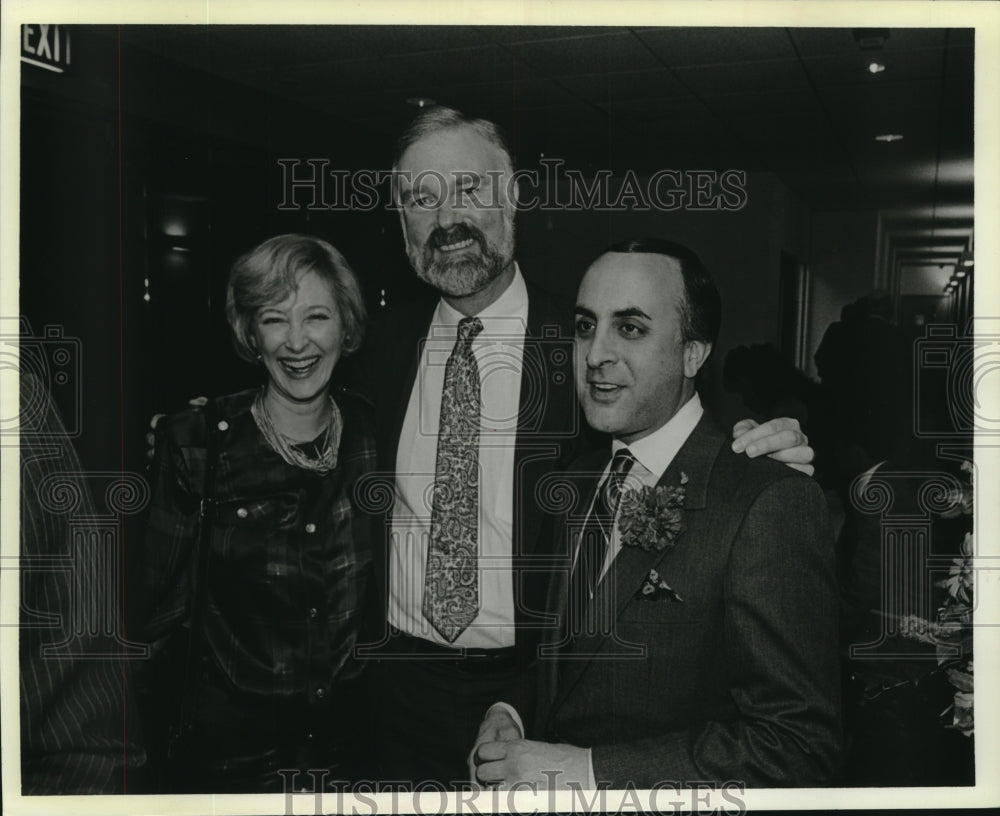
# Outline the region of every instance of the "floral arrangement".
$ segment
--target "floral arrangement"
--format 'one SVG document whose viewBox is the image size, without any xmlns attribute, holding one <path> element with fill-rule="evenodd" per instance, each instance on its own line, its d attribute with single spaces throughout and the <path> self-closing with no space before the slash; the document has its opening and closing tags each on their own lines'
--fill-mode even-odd
<svg viewBox="0 0 1000 816">
<path fill-rule="evenodd" d="M 684 486 L 688 481 L 687 475 L 682 472 L 679 486 L 648 486 L 623 491 L 618 524 L 623 546 L 639 547 L 645 550 L 663 550 L 673 546 L 685 528 L 683 509 L 685 494 Z"/>
<path fill-rule="evenodd" d="M 952 714 L 952 720 L 948 727 L 956 729 L 969 736 L 974 733 L 973 639 L 972 634 L 974 599 L 974 579 L 973 562 L 974 540 L 972 532 L 965 532 L 960 557 L 954 558 L 947 578 L 937 581 L 935 585 L 946 590 L 947 596 L 938 610 L 936 620 L 930 621 L 914 616 L 908 616 L 900 621 L 900 631 L 904 636 L 936 646 L 939 667 L 956 690 L 952 704 L 942 715 Z M 973 465 L 967 461 L 962 463 L 962 470 L 969 478 L 948 496 L 949 508 L 942 515 L 947 518 L 973 514 Z"/>
</svg>

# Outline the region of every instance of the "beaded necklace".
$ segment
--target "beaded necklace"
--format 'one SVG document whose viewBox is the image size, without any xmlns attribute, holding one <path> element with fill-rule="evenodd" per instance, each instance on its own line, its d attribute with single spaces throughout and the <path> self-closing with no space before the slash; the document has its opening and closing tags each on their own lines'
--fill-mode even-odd
<svg viewBox="0 0 1000 816">
<path fill-rule="evenodd" d="M 267 442 L 288 464 L 322 474 L 328 473 L 336 467 L 342 428 L 342 417 L 336 402 L 330 396 L 331 416 L 329 424 L 315 446 L 321 451 L 318 457 L 313 458 L 305 454 L 299 447 L 276 428 L 264 402 L 264 388 L 256 396 L 251 407 L 251 413 L 257 425 Z"/>
</svg>

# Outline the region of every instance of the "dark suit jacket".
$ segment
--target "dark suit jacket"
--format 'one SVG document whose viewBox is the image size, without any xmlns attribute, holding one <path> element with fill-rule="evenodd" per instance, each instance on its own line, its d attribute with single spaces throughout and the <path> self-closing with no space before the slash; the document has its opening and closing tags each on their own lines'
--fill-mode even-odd
<svg viewBox="0 0 1000 816">
<path fill-rule="evenodd" d="M 757 787 L 822 785 L 830 780 L 836 768 L 840 742 L 836 596 L 832 540 L 824 497 L 816 482 L 770 459 L 752 460 L 732 452 L 724 434 L 704 416 L 664 474 L 660 485 L 677 485 L 686 473 L 684 513 L 687 530 L 666 550 L 623 547 L 592 601 L 613 611 L 613 636 L 580 637 L 555 660 L 543 658 L 538 737 L 591 748 L 596 779 L 622 788 L 629 782 L 642 789 L 661 781 L 736 780 Z M 572 472 L 591 474 L 568 523 L 585 517 L 594 487 L 593 472 L 600 472 L 608 460 L 608 451 L 578 460 Z M 683 599 L 677 602 L 661 592 L 652 600 L 636 597 L 653 568 Z M 564 565 L 549 590 L 552 608 L 565 615 L 568 571 Z M 558 546 L 565 558 L 572 558 L 565 536 Z"/>
<path fill-rule="evenodd" d="M 544 494 L 545 476 L 564 467 L 575 448 L 582 421 L 574 394 L 572 306 L 527 283 L 529 302 L 514 465 L 513 553 L 515 604 L 519 644 L 533 651 L 534 638 L 545 624 L 544 610 L 551 558 L 551 537 L 541 534 L 552 508 Z M 377 458 L 386 490 L 391 487 L 400 441 L 400 435 L 423 347 L 438 300 L 436 296 L 381 313 L 373 323 L 364 354 L 359 359 L 362 377 L 375 404 Z M 382 533 L 376 537 L 373 558 L 383 619 L 387 608 L 387 572 L 391 508 L 383 505 L 378 522 Z"/>
</svg>

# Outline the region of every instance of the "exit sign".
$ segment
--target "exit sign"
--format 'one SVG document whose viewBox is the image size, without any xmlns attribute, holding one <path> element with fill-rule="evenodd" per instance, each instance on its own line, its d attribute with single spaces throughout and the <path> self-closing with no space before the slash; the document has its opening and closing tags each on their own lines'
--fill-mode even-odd
<svg viewBox="0 0 1000 816">
<path fill-rule="evenodd" d="M 70 67 L 72 54 L 69 28 L 65 26 L 46 24 L 26 24 L 22 26 L 21 51 L 21 61 L 54 72 L 63 73 Z"/>
</svg>

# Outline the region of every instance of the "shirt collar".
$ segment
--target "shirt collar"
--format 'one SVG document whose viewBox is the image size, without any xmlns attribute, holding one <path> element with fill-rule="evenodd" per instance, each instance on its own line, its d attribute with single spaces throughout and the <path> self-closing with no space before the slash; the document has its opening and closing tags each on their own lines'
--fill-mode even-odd
<svg viewBox="0 0 1000 816">
<path fill-rule="evenodd" d="M 476 315 L 483 323 L 487 334 L 491 330 L 488 324 L 499 319 L 516 319 L 526 324 L 528 311 L 528 294 L 525 281 L 515 261 L 514 276 L 511 282 L 499 298 Z M 440 298 L 433 323 L 441 326 L 454 327 L 466 316 L 454 309 L 444 298 Z"/>
<path fill-rule="evenodd" d="M 624 448 L 628 448 L 637 461 L 641 465 L 658 481 L 700 420 L 704 412 L 699 396 L 696 392 L 663 426 L 647 436 L 629 445 L 615 438 L 612 443 L 613 454 Z"/>
</svg>

